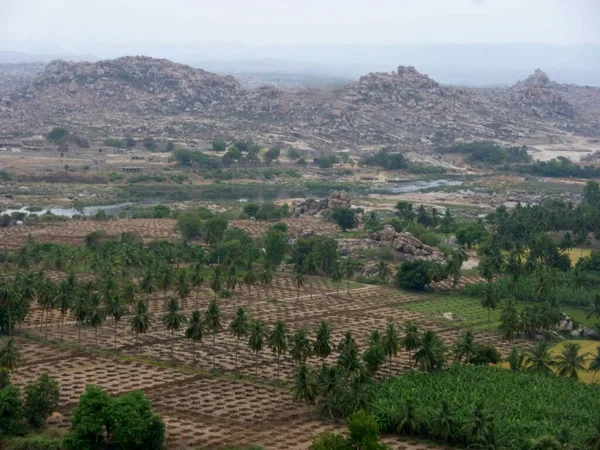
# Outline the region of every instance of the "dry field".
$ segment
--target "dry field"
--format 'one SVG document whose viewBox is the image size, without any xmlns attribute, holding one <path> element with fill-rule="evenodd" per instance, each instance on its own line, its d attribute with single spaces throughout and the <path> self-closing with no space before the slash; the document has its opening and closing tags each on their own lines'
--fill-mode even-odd
<svg viewBox="0 0 600 450">
<path fill-rule="evenodd" d="M 333 341 L 336 346 L 347 330 L 351 331 L 359 346 L 365 347 L 369 331 L 377 328 L 382 330 L 390 320 L 401 326 L 406 320 L 414 320 L 423 330 L 432 329 L 438 331 L 446 344 L 452 344 L 463 332 L 417 312 L 403 311 L 396 307 L 402 303 L 419 299 L 420 295 L 377 286 L 352 285 L 348 293 L 343 282 L 339 294 L 331 280 L 316 277 L 306 282 L 299 293 L 287 274 L 279 274 L 268 289 L 262 286 L 238 289 L 233 298 L 220 300 L 223 330 L 216 335 L 214 354 L 217 374 L 211 374 L 213 353 L 212 338 L 208 335 L 197 348 L 197 363 L 193 364 L 191 345 L 183 336 L 183 329 L 173 335 L 159 322 L 164 300 L 162 292 L 152 295 L 149 300 L 153 320 L 151 330 L 137 341 L 130 331 L 127 316 L 117 324 L 117 345 L 114 351 L 114 322 L 108 318 L 98 331 L 97 342 L 94 329 L 77 327 L 72 317 L 66 317 L 64 330 L 60 328 L 60 314 L 54 311 L 48 326 L 40 327 L 41 311 L 35 307 L 20 331 L 42 338 L 46 335 L 56 344 L 45 344 L 32 339 L 19 341 L 25 361 L 13 376 L 16 383 L 23 384 L 46 372 L 58 380 L 62 389 L 60 411 L 63 417 L 55 420 L 60 427 L 66 428 L 69 413 L 87 384 L 97 384 L 114 394 L 143 388 L 166 423 L 169 448 L 216 448 L 227 445 L 255 444 L 270 449 L 307 449 L 313 437 L 324 430 L 341 426 L 323 420 L 314 412 L 292 402 L 289 388 L 294 365 L 287 357 L 281 359 L 279 384 L 277 359 L 267 348 L 256 359 L 243 342 L 239 346 L 238 372 L 245 377 L 235 376 L 235 340 L 226 329 L 237 307 L 244 306 L 251 317 L 263 319 L 270 329 L 277 320 L 283 320 L 291 331 L 305 326 L 313 337 L 318 323 L 323 320 L 330 322 L 333 329 Z M 187 316 L 196 306 L 204 312 L 213 295 L 210 289 L 204 288 L 184 299 L 183 308 Z M 408 355 L 404 351 L 390 366 L 386 363 L 381 375 L 399 374 L 410 367 Z M 480 341 L 494 343 L 505 356 L 512 347 L 494 334 L 475 332 Z M 436 447 L 416 442 L 400 441 L 390 437 L 394 449 L 423 449 Z M 308 362 L 314 369 L 320 365 L 321 360 L 313 358 Z M 337 358 L 335 354 L 329 357 L 329 363 Z"/>
<path fill-rule="evenodd" d="M 72 245 L 83 245 L 85 236 L 94 231 L 102 231 L 109 235 L 118 237 L 124 232 L 132 232 L 137 233 L 147 242 L 154 240 L 170 240 L 179 239 L 180 235 L 175 229 L 176 221 L 171 219 L 118 219 L 120 220 L 100 221 L 89 220 L 83 221 L 71 220 L 63 223 L 42 225 L 13 227 L 0 229 L 0 249 L 16 249 L 22 246 L 30 234 L 39 242 L 48 242 Z M 288 229 L 291 234 L 312 230 L 317 234 L 332 234 L 339 231 L 338 227 L 331 222 L 310 218 L 302 218 L 300 219 L 286 219 L 282 221 L 288 225 Z M 230 227 L 240 227 L 254 237 L 260 236 L 272 226 L 273 222 L 249 220 L 230 221 Z"/>
</svg>

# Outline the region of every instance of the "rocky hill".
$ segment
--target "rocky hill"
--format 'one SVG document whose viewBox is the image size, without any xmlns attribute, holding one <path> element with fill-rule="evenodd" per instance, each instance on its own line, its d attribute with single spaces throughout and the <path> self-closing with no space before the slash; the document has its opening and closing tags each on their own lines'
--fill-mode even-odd
<svg viewBox="0 0 600 450">
<path fill-rule="evenodd" d="M 425 150 L 452 143 L 458 139 L 496 139 L 510 142 L 536 129 L 576 132 L 592 136 L 599 135 L 600 89 L 555 84 L 540 69 L 527 79 L 511 87 L 500 89 L 473 89 L 441 85 L 413 68 L 401 66 L 394 72 L 368 74 L 351 84 L 335 89 L 307 89 L 291 93 L 270 85 L 246 91 L 232 76 L 221 76 L 166 60 L 143 57 L 126 57 L 96 63 L 52 61 L 43 72 L 22 85 L 9 86 L 0 91 L 0 129 L 9 134 L 43 132 L 57 123 L 71 126 L 80 134 L 90 137 L 100 134 L 142 133 L 167 135 L 181 138 L 210 139 L 217 135 L 231 138 L 260 140 L 268 144 L 278 142 L 316 149 L 363 148 L 386 144 Z"/>
</svg>

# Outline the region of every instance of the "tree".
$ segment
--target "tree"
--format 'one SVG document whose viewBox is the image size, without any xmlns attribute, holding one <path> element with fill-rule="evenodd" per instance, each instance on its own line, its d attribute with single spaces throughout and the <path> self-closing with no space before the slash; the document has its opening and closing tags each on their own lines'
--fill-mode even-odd
<svg viewBox="0 0 600 450">
<path fill-rule="evenodd" d="M 194 211 L 184 211 L 177 216 L 176 229 L 180 232 L 184 239 L 189 240 L 201 236 L 203 227 L 202 221 L 199 215 Z"/>
<path fill-rule="evenodd" d="M 402 434 L 406 434 L 410 436 L 418 435 L 423 425 L 420 412 L 417 409 L 413 399 L 409 397 L 405 400 L 400 417 L 401 419 L 396 431 Z"/>
<path fill-rule="evenodd" d="M 278 159 L 280 155 L 281 151 L 279 148 L 272 148 L 270 149 L 264 153 L 263 158 L 266 163 L 269 164 L 273 161 Z"/>
<path fill-rule="evenodd" d="M 174 345 L 174 335 L 175 331 L 179 330 L 182 324 L 185 324 L 186 318 L 181 311 L 181 307 L 179 301 L 175 298 L 171 298 L 168 303 L 166 311 L 163 315 L 161 320 L 163 324 L 171 333 L 171 337 L 173 342 L 171 344 L 171 359 L 173 359 Z"/>
<path fill-rule="evenodd" d="M 162 204 L 158 204 L 153 207 L 152 212 L 152 218 L 159 219 L 165 218 L 169 218 L 171 214 L 171 212 L 170 208 L 166 205 Z"/>
<path fill-rule="evenodd" d="M 412 203 L 404 201 L 400 201 L 395 204 L 396 213 L 400 218 L 407 222 L 411 222 L 414 220 L 415 216 Z"/>
<path fill-rule="evenodd" d="M 499 299 L 497 291 L 494 285 L 490 282 L 488 282 L 484 294 L 484 296 L 481 301 L 481 306 L 486 309 L 487 309 L 488 313 L 488 330 L 491 331 L 491 310 L 497 308 Z"/>
<path fill-rule="evenodd" d="M 412 360 L 412 352 L 418 349 L 421 343 L 421 337 L 417 325 L 410 321 L 409 321 L 404 324 L 404 331 L 405 335 L 401 342 L 403 348 L 409 352 L 409 360 Z"/>
<path fill-rule="evenodd" d="M 399 287 L 411 290 L 421 290 L 432 281 L 431 276 L 431 271 L 435 264 L 428 261 L 415 260 L 402 263 L 396 273 L 396 281 Z"/>
<path fill-rule="evenodd" d="M 68 130 L 66 128 L 62 127 L 55 127 L 45 136 L 46 140 L 50 142 L 55 144 L 59 144 L 63 142 L 68 136 L 70 134 Z"/>
<path fill-rule="evenodd" d="M 19 351 L 16 346 L 14 338 L 10 338 L 5 341 L 3 346 L 0 350 L 0 368 L 4 368 L 10 371 L 14 371 L 17 367 L 21 360 L 21 356 Z"/>
<path fill-rule="evenodd" d="M 245 338 L 248 334 L 250 325 L 248 316 L 244 308 L 239 308 L 236 312 L 235 316 L 229 325 L 229 330 L 236 339 L 235 358 L 235 369 L 237 372 L 238 364 L 238 355 L 239 341 L 241 338 Z"/>
<path fill-rule="evenodd" d="M 331 279 L 336 283 L 336 295 L 339 296 L 339 290 L 340 284 L 343 279 L 343 275 L 339 261 L 334 265 L 331 275 Z"/>
<path fill-rule="evenodd" d="M 377 264 L 376 269 L 376 277 L 379 283 L 386 285 L 389 283 L 389 279 L 392 273 L 387 262 L 381 259 Z"/>
<path fill-rule="evenodd" d="M 155 140 L 151 137 L 145 137 L 143 140 L 143 146 L 149 151 L 153 151 L 156 149 L 157 145 Z"/>
<path fill-rule="evenodd" d="M 163 302 L 166 309 L 167 305 L 167 294 L 169 289 L 174 285 L 175 281 L 175 274 L 173 268 L 170 264 L 166 263 L 162 263 L 158 268 L 155 278 L 159 287 L 163 290 Z"/>
<path fill-rule="evenodd" d="M 88 312 L 88 318 L 87 320 L 91 327 L 94 328 L 95 334 L 95 343 L 98 347 L 98 329 L 104 321 L 105 317 L 105 309 L 101 307 L 100 301 L 100 297 L 97 292 L 93 292 L 90 297 L 90 306 Z"/>
<path fill-rule="evenodd" d="M 225 151 L 227 147 L 226 143 L 224 140 L 220 139 L 213 139 L 212 144 L 212 148 L 215 152 L 219 153 Z"/>
<path fill-rule="evenodd" d="M 330 416 L 333 420 L 332 404 L 333 400 L 340 392 L 342 384 L 342 373 L 339 367 L 335 365 L 329 366 L 323 363 L 318 371 L 316 379 L 316 390 L 320 401 L 326 405 Z"/>
<path fill-rule="evenodd" d="M 492 444 L 495 440 L 495 430 L 493 418 L 480 402 L 479 404 L 474 405 L 471 411 L 471 416 L 466 425 L 465 430 L 467 441 L 470 445 L 487 445 Z"/>
<path fill-rule="evenodd" d="M 385 362 L 386 358 L 386 352 L 381 342 L 371 342 L 368 347 L 362 355 L 362 359 L 367 372 L 370 376 L 375 376 L 381 367 Z"/>
<path fill-rule="evenodd" d="M 228 222 L 226 218 L 220 215 L 217 215 L 205 221 L 202 228 L 203 234 L 203 238 L 206 243 L 212 247 L 214 247 L 221 241 L 226 230 L 228 226 Z"/>
<path fill-rule="evenodd" d="M 0 390 L 0 429 L 2 432 L 3 436 L 19 436 L 25 434 L 26 428 L 26 424 L 24 420 L 24 413 L 22 405 L 23 405 L 19 389 L 15 386 L 10 384 L 9 385 Z"/>
<path fill-rule="evenodd" d="M 441 404 L 435 419 L 432 430 L 433 435 L 444 442 L 449 443 L 451 440 L 459 424 L 457 420 L 453 417 L 448 404 L 444 399 Z"/>
<path fill-rule="evenodd" d="M 293 400 L 297 402 L 303 402 L 308 406 L 314 403 L 317 391 L 316 388 L 316 384 L 313 376 L 308 367 L 305 363 L 302 363 L 295 369 L 293 391 Z"/>
<path fill-rule="evenodd" d="M 592 304 L 586 315 L 586 319 L 590 319 L 593 317 L 600 319 L 600 294 L 596 294 L 595 296 Z"/>
<path fill-rule="evenodd" d="M 273 268 L 280 265 L 284 258 L 287 250 L 287 244 L 284 232 L 271 229 L 265 234 L 265 258 Z"/>
<path fill-rule="evenodd" d="M 246 203 L 243 208 L 243 212 L 249 217 L 252 218 L 256 217 L 256 216 L 260 209 L 260 204 L 256 203 Z"/>
<path fill-rule="evenodd" d="M 360 410 L 350 415 L 346 420 L 346 423 L 349 431 L 348 444 L 350 449 L 365 450 L 388 450 L 391 448 L 385 444 L 378 442 L 379 432 L 379 426 L 374 417 L 363 410 Z"/>
<path fill-rule="evenodd" d="M 539 342 L 531 352 L 527 354 L 525 362 L 528 366 L 527 371 L 545 374 L 553 374 L 552 368 L 555 364 L 549 350 L 549 346 L 547 342 Z"/>
<path fill-rule="evenodd" d="M 105 311 L 104 315 L 109 316 L 113 318 L 114 326 L 114 347 L 117 348 L 117 329 L 118 323 L 121 319 L 127 312 L 127 310 L 124 304 L 123 299 L 120 295 L 114 294 L 107 297 L 106 300 Z"/>
<path fill-rule="evenodd" d="M 566 343 L 563 350 L 556 360 L 557 375 L 579 380 L 579 371 L 586 371 L 585 362 L 585 357 L 579 354 L 580 345 L 575 343 Z"/>
<path fill-rule="evenodd" d="M 307 330 L 304 328 L 300 328 L 291 336 L 289 346 L 290 347 L 289 352 L 293 362 L 296 362 L 301 364 L 305 363 L 307 358 L 312 354 L 312 350 L 313 346 L 308 336 Z"/>
<path fill-rule="evenodd" d="M 297 300 L 299 300 L 299 296 L 300 290 L 302 287 L 304 283 L 304 275 L 301 271 L 296 268 L 293 273 L 292 276 L 292 280 L 297 289 Z"/>
<path fill-rule="evenodd" d="M 280 375 L 280 356 L 287 352 L 287 333 L 288 333 L 286 325 L 281 321 L 277 321 L 272 331 L 269 335 L 268 340 L 268 345 L 272 351 L 277 357 L 277 378 L 279 381 Z"/>
<path fill-rule="evenodd" d="M 331 217 L 333 220 L 344 232 L 350 229 L 356 228 L 357 225 L 356 212 L 349 208 L 336 208 L 333 212 Z"/>
<path fill-rule="evenodd" d="M 513 345 L 511 352 L 507 358 L 507 362 L 509 363 L 510 367 L 513 372 L 518 372 L 522 370 L 525 360 L 526 356 L 524 353 L 520 352 L 517 346 Z"/>
<path fill-rule="evenodd" d="M 249 336 L 248 345 L 251 350 L 255 353 L 255 375 L 258 376 L 258 359 L 259 353 L 263 350 L 265 343 L 265 339 L 266 331 L 265 326 L 263 322 L 257 319 L 252 321 L 249 328 Z"/>
<path fill-rule="evenodd" d="M 196 342 L 202 342 L 204 334 L 204 321 L 203 323 L 201 312 L 197 310 L 193 310 L 191 315 L 188 326 L 185 332 L 185 338 L 191 340 L 192 344 L 193 363 L 195 366 L 196 360 L 196 347 L 195 349 Z"/>
<path fill-rule="evenodd" d="M 313 347 L 313 351 L 314 355 L 322 359 L 323 363 L 327 357 L 331 354 L 332 350 L 331 341 L 331 325 L 327 322 L 323 321 L 319 323 L 317 330 L 316 337 Z"/>
<path fill-rule="evenodd" d="M 141 300 L 137 302 L 137 306 L 134 315 L 130 318 L 131 331 L 135 333 L 136 343 L 140 334 L 145 334 L 149 329 L 151 325 L 151 319 L 148 310 L 147 303 Z"/>
<path fill-rule="evenodd" d="M 216 266 L 213 272 L 213 276 L 211 280 L 210 285 L 210 286 L 213 291 L 215 301 L 216 299 L 218 294 L 221 290 L 222 286 L 221 273 L 221 266 Z"/>
<path fill-rule="evenodd" d="M 188 276 L 186 270 L 180 270 L 176 277 L 176 291 L 182 303 L 183 303 L 186 297 L 190 294 L 191 290 L 190 286 L 188 282 Z"/>
<path fill-rule="evenodd" d="M 464 360 L 465 362 L 469 362 L 477 356 L 478 352 L 478 346 L 471 331 L 466 331 L 462 338 L 455 343 L 453 350 L 455 361 L 460 362 Z"/>
<path fill-rule="evenodd" d="M 216 340 L 216 335 L 221 329 L 221 314 L 219 306 L 217 301 L 218 300 L 214 299 L 209 303 L 207 311 L 205 315 L 206 325 L 206 329 L 212 336 L 213 370 L 215 370 Z"/>
<path fill-rule="evenodd" d="M 506 302 L 502 311 L 500 315 L 500 323 L 499 328 L 504 338 L 505 339 L 512 343 L 516 334 L 520 329 L 521 324 L 519 318 L 519 313 L 514 300 L 509 298 Z"/>
<path fill-rule="evenodd" d="M 269 288 L 274 278 L 274 272 L 269 262 L 265 260 L 261 271 L 259 274 L 259 279 L 262 284 L 265 285 L 267 296 L 269 296 Z"/>
<path fill-rule="evenodd" d="M 429 330 L 424 333 L 419 346 L 413 357 L 416 363 L 420 366 L 422 370 L 438 370 L 444 367 L 445 361 L 445 348 L 443 343 L 439 337 L 434 331 Z"/>
<path fill-rule="evenodd" d="M 383 337 L 383 347 L 387 356 L 389 360 L 390 374 L 391 376 L 392 366 L 392 358 L 397 355 L 399 349 L 401 345 L 396 326 L 393 322 L 387 324 Z"/>
<path fill-rule="evenodd" d="M 341 265 L 341 269 L 347 281 L 347 292 L 349 295 L 349 288 L 350 282 L 353 278 L 356 270 L 357 265 L 356 262 L 348 258 L 348 259 L 343 260 L 343 261 Z"/>
<path fill-rule="evenodd" d="M 25 394 L 24 409 L 25 417 L 31 426 L 35 428 L 39 428 L 44 424 L 46 420 L 57 408 L 60 395 L 60 389 L 57 382 L 45 373 L 41 375 L 36 383 L 29 383 L 25 388 Z"/>
</svg>

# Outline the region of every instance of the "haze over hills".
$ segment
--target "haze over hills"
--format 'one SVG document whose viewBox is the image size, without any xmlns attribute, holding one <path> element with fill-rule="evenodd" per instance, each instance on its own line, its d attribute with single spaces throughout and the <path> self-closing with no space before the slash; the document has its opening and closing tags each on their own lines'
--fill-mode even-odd
<svg viewBox="0 0 600 450">
<path fill-rule="evenodd" d="M 69 60 L 93 60 L 119 57 L 123 55 L 145 55 L 167 59 L 222 74 L 258 74 L 269 73 L 318 76 L 343 80 L 355 80 L 367 72 L 386 71 L 399 64 L 416 67 L 420 71 L 427 73 L 442 83 L 476 86 L 503 85 L 513 84 L 526 77 L 537 67 L 543 67 L 550 77 L 558 82 L 600 86 L 600 45 L 509 44 L 407 44 L 379 45 L 361 44 L 333 45 L 264 45 L 218 44 L 86 44 L 69 50 L 54 46 L 46 46 L 38 43 L 4 42 L 0 50 L 16 50 L 19 54 L 7 55 L 0 51 L 0 62 L 28 62 L 36 60 L 48 61 L 59 58 Z"/>
<path fill-rule="evenodd" d="M 4 135 L 25 135 L 33 132 L 42 133 L 56 125 L 67 125 L 88 136 L 157 134 L 181 138 L 208 140 L 220 136 L 319 149 L 352 148 L 358 149 L 380 145 L 396 145 L 427 150 L 463 139 L 495 139 L 510 142 L 522 137 L 542 133 L 557 136 L 568 133 L 590 136 L 600 136 L 600 89 L 555 83 L 543 71 L 537 71 L 525 80 L 506 88 L 471 88 L 442 85 L 411 67 L 401 66 L 393 72 L 370 73 L 338 89 L 314 89 L 298 92 L 285 91 L 270 85 L 248 91 L 233 77 L 219 75 L 166 60 L 147 57 L 124 57 L 95 63 L 55 61 L 49 64 L 42 73 L 2 91 L 0 107 L 0 128 Z"/>
</svg>

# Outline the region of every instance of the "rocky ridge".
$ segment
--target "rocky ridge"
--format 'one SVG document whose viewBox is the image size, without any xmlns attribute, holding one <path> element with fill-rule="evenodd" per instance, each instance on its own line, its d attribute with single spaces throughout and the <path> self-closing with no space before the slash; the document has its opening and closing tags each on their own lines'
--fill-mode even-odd
<svg viewBox="0 0 600 450">
<path fill-rule="evenodd" d="M 98 134 L 120 135 L 137 132 L 203 140 L 219 135 L 227 138 L 260 140 L 268 145 L 275 142 L 315 149 L 355 148 L 377 145 L 394 145 L 419 151 L 453 143 L 457 140 L 494 139 L 510 142 L 529 133 L 533 129 L 542 129 L 557 133 L 573 131 L 591 136 L 600 136 L 600 89 L 553 83 L 540 69 L 526 80 L 508 88 L 474 89 L 442 85 L 411 67 L 400 66 L 393 72 L 367 74 L 354 83 L 337 89 L 308 89 L 293 93 L 270 85 L 247 91 L 232 76 L 221 76 L 166 60 L 143 57 L 125 57 L 96 63 L 52 61 L 42 73 L 30 79 L 26 86 L 12 86 L 1 91 L 0 128 L 9 134 L 45 131 L 58 122 L 74 127 L 76 132 L 93 137 Z"/>
</svg>

